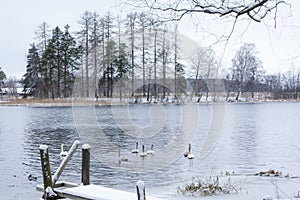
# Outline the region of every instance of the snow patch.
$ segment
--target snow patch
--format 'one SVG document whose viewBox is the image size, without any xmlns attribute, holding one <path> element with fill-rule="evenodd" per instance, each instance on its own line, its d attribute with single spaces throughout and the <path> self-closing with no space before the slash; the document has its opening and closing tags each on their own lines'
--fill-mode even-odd
<svg viewBox="0 0 300 200">
<path fill-rule="evenodd" d="M 39 149 L 45 151 L 48 149 L 48 146 L 46 145 L 41 145 L 40 144 Z"/>
<path fill-rule="evenodd" d="M 82 149 L 90 149 L 90 145 L 88 144 L 83 144 L 82 147 Z"/>
</svg>

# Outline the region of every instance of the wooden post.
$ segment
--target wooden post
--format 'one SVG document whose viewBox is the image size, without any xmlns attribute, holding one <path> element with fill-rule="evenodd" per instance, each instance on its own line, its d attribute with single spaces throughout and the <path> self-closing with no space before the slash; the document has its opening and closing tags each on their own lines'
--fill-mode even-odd
<svg viewBox="0 0 300 200">
<path fill-rule="evenodd" d="M 40 145 L 39 149 L 40 151 L 41 164 L 43 177 L 44 190 L 46 194 L 46 190 L 48 187 L 52 188 L 52 179 L 50 167 L 50 163 L 48 151 L 48 146 L 46 145 Z"/>
<path fill-rule="evenodd" d="M 80 143 L 77 139 L 72 145 L 66 156 L 56 171 L 53 177 L 53 187 L 58 180 L 67 164 L 71 158 L 73 154 L 74 154 Z"/>
<path fill-rule="evenodd" d="M 145 187 L 145 185 L 143 181 L 138 181 L 136 185 L 138 200 L 146 200 Z"/>
<path fill-rule="evenodd" d="M 82 184 L 85 185 L 89 185 L 90 183 L 90 145 L 86 144 L 85 143 L 82 147 Z"/>
</svg>

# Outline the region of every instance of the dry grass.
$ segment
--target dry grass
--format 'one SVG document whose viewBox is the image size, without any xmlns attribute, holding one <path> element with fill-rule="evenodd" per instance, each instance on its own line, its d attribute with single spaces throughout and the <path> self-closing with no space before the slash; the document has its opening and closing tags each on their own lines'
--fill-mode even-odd
<svg viewBox="0 0 300 200">
<path fill-rule="evenodd" d="M 21 98 L 13 98 L 7 99 L 9 98 L 4 98 L 3 101 L 0 101 L 0 105 L 11 106 L 71 106 L 76 105 L 80 106 L 89 105 L 95 105 L 99 106 L 104 105 L 111 105 L 111 103 L 110 101 L 100 100 L 96 101 L 92 99 L 79 99 L 81 100 L 65 99 L 62 98 L 58 99 L 43 99 L 29 98 L 25 99 Z"/>
</svg>

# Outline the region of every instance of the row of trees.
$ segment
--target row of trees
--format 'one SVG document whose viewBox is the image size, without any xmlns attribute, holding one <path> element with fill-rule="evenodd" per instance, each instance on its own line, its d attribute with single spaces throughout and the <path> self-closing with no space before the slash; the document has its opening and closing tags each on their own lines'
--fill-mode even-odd
<svg viewBox="0 0 300 200">
<path fill-rule="evenodd" d="M 107 13 L 104 17 L 100 17 L 97 13 L 86 11 L 81 17 L 79 21 L 80 30 L 74 33 L 76 40 L 69 32 L 69 27 L 65 26 L 65 30 L 63 33 L 58 26 L 50 34 L 49 27 L 46 23 L 42 24 L 37 32 L 37 45 L 32 44 L 27 57 L 27 70 L 24 76 L 25 87 L 34 88 L 34 94 L 38 97 L 49 97 L 53 98 L 66 97 L 70 96 L 72 87 L 74 86 L 75 74 L 77 75 L 77 85 L 80 89 L 80 96 L 85 97 L 101 96 L 112 97 L 115 84 L 120 80 L 131 81 L 124 88 L 119 95 L 134 96 L 137 83 L 142 85 L 142 93 L 149 98 L 154 94 L 156 96 L 159 89 L 156 83 L 158 79 L 175 79 L 175 88 L 180 89 L 180 80 L 185 71 L 179 61 L 177 42 L 176 36 L 174 36 L 167 38 L 167 25 L 159 23 L 152 18 L 147 17 L 146 13 L 131 13 L 127 15 L 126 19 L 122 20 Z M 164 95 L 167 91 L 163 88 Z M 142 80 L 140 83 L 136 79 Z"/>
<path fill-rule="evenodd" d="M 207 100 L 212 89 L 208 84 L 219 78 L 223 78 L 225 84 L 226 100 L 232 99 L 239 100 L 241 93 L 250 93 L 253 99 L 256 92 L 265 92 L 273 98 L 298 98 L 298 92 L 299 76 L 296 72 L 285 75 L 281 74 L 274 76 L 266 75 L 254 44 L 244 44 L 237 52 L 232 61 L 232 66 L 224 72 L 223 68 L 217 59 L 215 52 L 210 48 L 199 47 L 187 58 L 182 51 L 184 45 L 180 39 L 176 24 L 171 24 L 160 23 L 152 17 L 147 17 L 146 13 L 129 13 L 123 21 L 118 17 L 114 17 L 109 13 L 102 17 L 96 13 L 85 11 L 78 22 L 79 30 L 71 34 L 67 24 L 62 31 L 58 26 L 51 31 L 46 23 L 41 24 L 36 33 L 37 41 L 30 46 L 27 58 L 27 67 L 23 82 L 27 88 L 31 88 L 37 98 L 58 98 L 71 96 L 75 86 L 80 97 L 111 97 L 116 93 L 120 98 L 125 97 L 141 96 L 146 97 L 150 101 L 152 97 L 164 99 L 169 95 L 176 97 L 191 95 L 199 100 L 205 92 Z M 189 91 L 188 85 L 192 86 Z"/>
<path fill-rule="evenodd" d="M 196 52 L 191 66 L 194 71 L 194 77 L 191 77 L 191 83 L 196 97 L 201 98 L 205 92 L 207 101 L 210 90 L 215 90 L 211 88 L 209 89 L 207 85 L 214 84 L 216 78 L 220 77 L 224 84 L 226 96 L 223 99 L 227 101 L 239 101 L 241 95 L 249 99 L 256 99 L 260 94 L 260 98 L 269 99 L 299 99 L 300 85 L 300 69 L 296 70 L 295 67 L 291 67 L 287 72 L 283 73 L 282 72 L 275 74 L 267 74 L 263 67 L 262 63 L 258 56 L 258 53 L 254 44 L 246 43 L 237 51 L 232 61 L 232 66 L 222 72 L 219 71 L 221 67 L 216 60 L 214 52 L 209 49 L 199 48 Z"/>
</svg>

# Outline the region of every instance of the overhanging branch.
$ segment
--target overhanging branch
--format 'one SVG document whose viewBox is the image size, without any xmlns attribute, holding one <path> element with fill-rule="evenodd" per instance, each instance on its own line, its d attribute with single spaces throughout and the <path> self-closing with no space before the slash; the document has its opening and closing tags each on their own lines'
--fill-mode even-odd
<svg viewBox="0 0 300 200">
<path fill-rule="evenodd" d="M 221 17 L 229 15 L 238 18 L 241 16 L 247 16 L 254 21 L 259 22 L 266 17 L 268 13 L 277 8 L 279 4 L 286 3 L 286 0 L 253 0 L 243 1 L 243 3 L 231 0 L 217 0 L 213 1 L 193 0 L 173 0 L 168 3 L 164 0 L 145 0 L 141 1 L 135 0 L 131 0 L 136 2 L 140 6 L 144 6 L 144 8 L 148 8 L 153 13 L 155 13 L 161 17 L 162 19 L 164 15 L 168 21 L 172 20 L 177 21 L 181 20 L 183 16 L 193 13 L 203 13 L 207 14 L 218 15 Z"/>
</svg>

